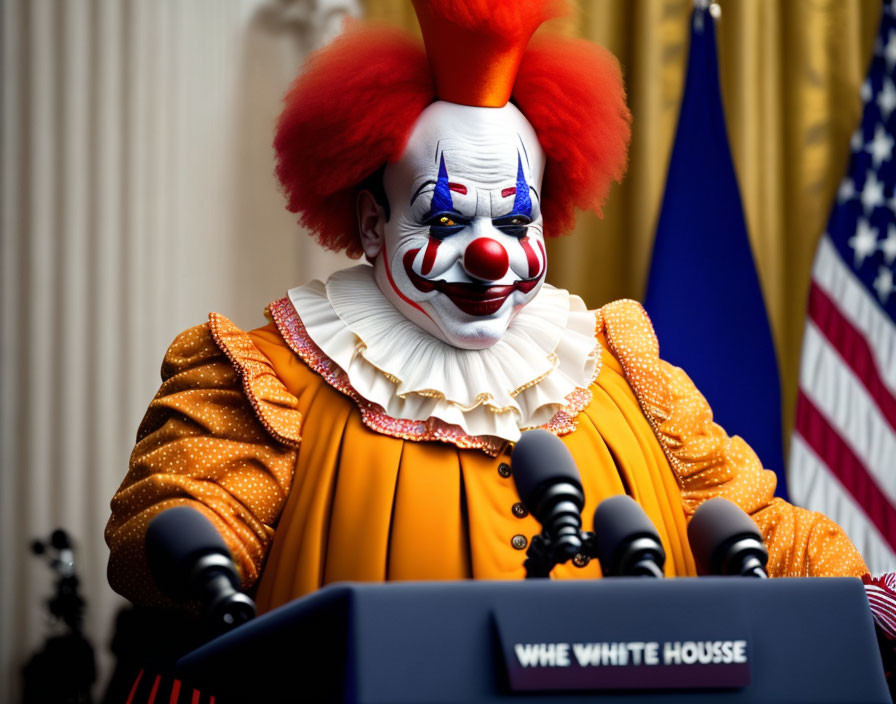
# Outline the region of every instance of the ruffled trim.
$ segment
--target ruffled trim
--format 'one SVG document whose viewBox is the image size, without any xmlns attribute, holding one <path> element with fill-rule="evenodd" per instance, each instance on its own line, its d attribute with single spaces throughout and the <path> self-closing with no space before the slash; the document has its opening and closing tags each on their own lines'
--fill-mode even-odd
<svg viewBox="0 0 896 704">
<path fill-rule="evenodd" d="M 619 361 L 628 380 L 648 418 L 660 423 L 667 419 L 672 405 L 672 397 L 661 373 L 658 340 L 649 317 L 639 302 L 628 299 L 621 299 L 607 304 L 597 311 L 597 331 L 605 334 L 610 350 Z"/>
<path fill-rule="evenodd" d="M 380 292 L 368 265 L 336 272 L 325 285 L 316 281 L 288 292 L 306 335 L 314 341 L 317 348 L 345 373 L 346 381 L 360 396 L 378 407 L 390 418 L 419 422 L 433 418 L 461 429 L 467 436 L 492 436 L 515 442 L 523 429 L 550 426 L 560 433 L 575 429 L 573 419 L 591 400 L 587 390 L 600 372 L 600 348 L 595 338 L 596 319 L 579 298 L 547 285 L 517 316 L 500 342 L 485 350 L 461 350 L 436 339 L 403 316 Z"/>
<path fill-rule="evenodd" d="M 276 375 L 270 362 L 256 347 L 249 336 L 224 316 L 214 313 L 209 313 L 209 330 L 215 343 L 231 362 L 242 380 L 243 390 L 259 420 L 271 436 L 283 444 L 298 447 L 301 441 L 301 413 L 297 410 L 298 402 Z"/>
<path fill-rule="evenodd" d="M 363 422 L 371 429 L 381 434 L 413 441 L 438 441 L 448 443 L 464 449 L 478 449 L 493 457 L 497 456 L 506 444 L 503 440 L 493 437 L 475 437 L 468 435 L 459 427 L 450 425 L 434 418 L 423 421 L 412 421 L 393 418 L 384 413 L 382 409 L 364 398 L 352 387 L 342 369 L 326 356 L 308 335 L 290 300 L 285 297 L 270 304 L 267 310 L 287 344 L 305 363 L 331 386 L 353 400 L 360 410 Z"/>
<path fill-rule="evenodd" d="M 884 634 L 887 640 L 896 643 L 896 573 L 890 572 L 874 577 L 867 573 L 861 578 L 865 588 L 867 597 L 874 621 L 879 631 Z"/>
</svg>

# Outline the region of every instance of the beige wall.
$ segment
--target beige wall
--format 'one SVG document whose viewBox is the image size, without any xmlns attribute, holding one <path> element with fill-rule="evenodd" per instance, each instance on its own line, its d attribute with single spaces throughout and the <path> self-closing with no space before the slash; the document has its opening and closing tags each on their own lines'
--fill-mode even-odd
<svg viewBox="0 0 896 704">
<path fill-rule="evenodd" d="M 20 665 L 46 634 L 41 600 L 53 590 L 49 569 L 26 551 L 30 540 L 61 526 L 78 542 L 77 560 L 88 603 L 87 634 L 105 651 L 118 599 L 106 585 L 103 532 L 110 498 L 123 477 L 139 419 L 159 384 L 159 366 L 167 345 L 181 329 L 203 322 L 211 309 L 251 328 L 263 323 L 263 306 L 292 286 L 345 265 L 342 257 L 324 255 L 297 227 L 285 209 L 273 175 L 271 138 L 282 95 L 308 51 L 339 30 L 345 10 L 358 11 L 352 0 L 3 0 L 2 204 L 0 414 L 0 549 L 5 559 L 0 575 L 0 701 L 17 701 Z"/>
</svg>

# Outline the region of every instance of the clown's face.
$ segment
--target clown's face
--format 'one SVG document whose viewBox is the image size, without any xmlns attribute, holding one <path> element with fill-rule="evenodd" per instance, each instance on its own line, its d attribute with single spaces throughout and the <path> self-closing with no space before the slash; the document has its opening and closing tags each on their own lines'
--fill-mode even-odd
<svg viewBox="0 0 896 704">
<path fill-rule="evenodd" d="M 481 108 L 438 102 L 428 107 L 417 121 L 401 160 L 385 167 L 384 186 L 391 212 L 389 219 L 380 218 L 374 230 L 363 217 L 364 196 L 359 202 L 362 239 L 368 258 L 373 260 L 378 285 L 391 302 L 407 317 L 437 337 L 459 348 L 476 349 L 489 347 L 500 339 L 514 317 L 538 292 L 547 274 L 540 203 L 544 153 L 530 124 L 515 107 Z"/>
</svg>

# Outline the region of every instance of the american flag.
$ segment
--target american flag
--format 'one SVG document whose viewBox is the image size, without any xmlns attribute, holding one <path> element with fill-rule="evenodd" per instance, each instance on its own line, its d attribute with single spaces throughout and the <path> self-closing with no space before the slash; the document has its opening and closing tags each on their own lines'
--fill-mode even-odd
<svg viewBox="0 0 896 704">
<path fill-rule="evenodd" d="M 796 503 L 827 514 L 844 528 L 863 555 L 872 574 L 896 570 L 896 280 L 896 159 L 893 155 L 896 130 L 896 4 L 886 1 L 869 73 L 861 89 L 863 111 L 861 124 L 852 137 L 850 167 L 840 186 L 827 228 L 820 240 L 813 267 L 802 355 L 795 429 L 791 445 L 789 477 L 791 495 Z"/>
</svg>

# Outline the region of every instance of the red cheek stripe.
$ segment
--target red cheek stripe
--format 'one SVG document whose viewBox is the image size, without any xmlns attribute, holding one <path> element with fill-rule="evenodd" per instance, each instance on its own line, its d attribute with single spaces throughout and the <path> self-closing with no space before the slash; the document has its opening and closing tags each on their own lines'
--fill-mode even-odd
<svg viewBox="0 0 896 704">
<path fill-rule="evenodd" d="M 456 183 L 449 183 L 449 190 L 452 191 L 457 192 L 464 195 L 467 194 L 467 189 L 464 185 Z"/>
<path fill-rule="evenodd" d="M 510 187 L 502 190 L 501 194 L 502 198 L 505 198 L 510 196 L 511 195 L 515 195 L 516 191 L 516 187 Z"/>
<path fill-rule="evenodd" d="M 441 241 L 431 237 L 428 242 L 421 268 L 421 274 L 426 277 L 430 272 L 434 264 Z"/>
<path fill-rule="evenodd" d="M 426 316 L 432 318 L 419 305 L 405 296 L 398 288 L 395 283 L 391 272 L 387 250 L 384 242 L 382 255 L 384 258 L 384 265 L 388 280 L 393 289 L 400 298 L 407 303 L 418 310 Z M 415 254 L 420 250 L 414 250 L 413 253 Z"/>
<path fill-rule="evenodd" d="M 528 278 L 533 278 L 539 273 L 540 265 L 536 254 L 532 247 L 528 237 L 525 237 L 520 240 L 520 243 L 526 256 L 529 268 L 528 273 Z M 542 248 L 542 253 L 544 254 L 543 246 Z"/>
</svg>

